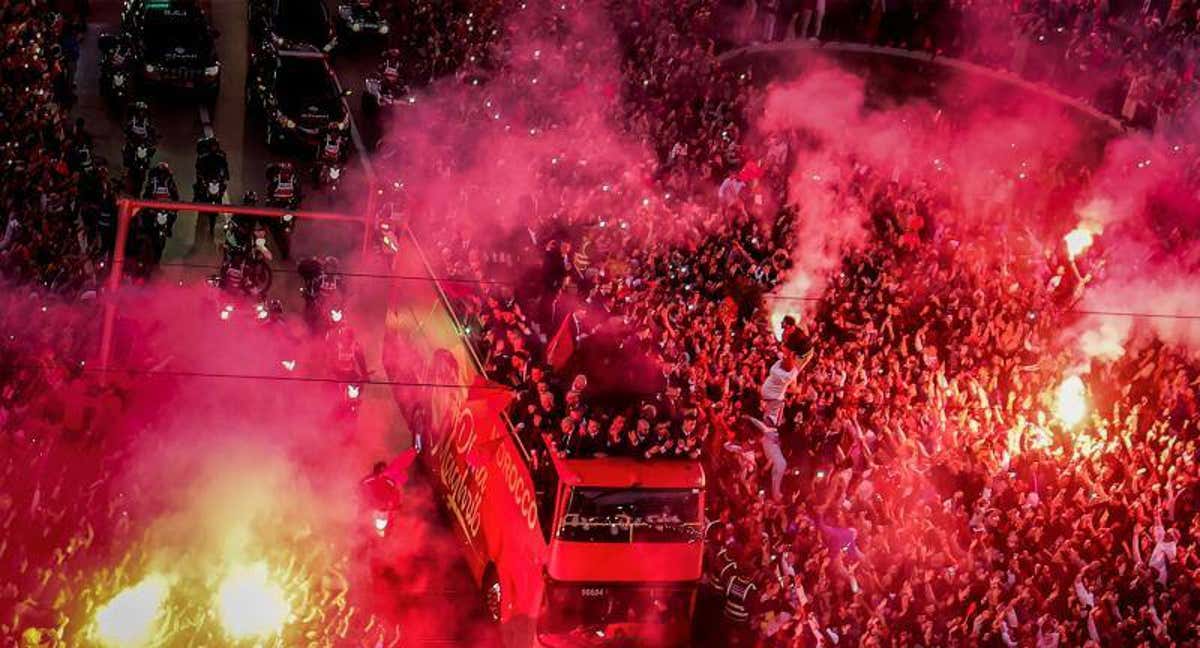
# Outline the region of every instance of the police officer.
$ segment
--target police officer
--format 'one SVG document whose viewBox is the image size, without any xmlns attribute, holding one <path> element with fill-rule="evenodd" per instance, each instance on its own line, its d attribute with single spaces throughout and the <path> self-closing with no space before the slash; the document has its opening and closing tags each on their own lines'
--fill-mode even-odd
<svg viewBox="0 0 1200 648">
<path fill-rule="evenodd" d="M 197 202 L 206 202 L 210 200 L 215 204 L 220 203 L 224 195 L 224 191 L 229 178 L 229 170 L 227 158 L 217 139 L 212 136 L 205 136 L 198 141 L 196 146 L 197 156 L 195 164 L 195 174 L 196 180 L 193 190 L 193 199 Z M 214 211 L 207 214 L 209 236 L 213 234 L 217 215 Z M 210 195 L 206 183 L 219 183 L 220 191 L 215 195 Z"/>
<path fill-rule="evenodd" d="M 723 570 L 724 582 L 724 604 L 723 615 L 728 631 L 728 646 L 752 646 L 754 642 L 754 634 L 751 623 L 759 598 L 758 586 L 744 574 L 736 563 L 727 563 Z"/>
<path fill-rule="evenodd" d="M 267 168 L 267 206 L 290 210 L 299 209 L 302 196 L 299 176 L 290 162 L 271 163 Z M 269 222 L 269 227 L 274 237 L 282 259 L 287 260 L 290 255 L 290 237 L 295 224 L 294 216 L 289 214 Z"/>
<path fill-rule="evenodd" d="M 143 101 L 137 101 L 130 105 L 128 118 L 125 125 L 125 135 L 127 139 L 152 142 L 157 139 L 157 134 L 151 122 L 148 105 Z"/>
<path fill-rule="evenodd" d="M 249 248 L 253 227 L 256 219 L 249 215 L 233 213 L 225 230 L 225 254 L 227 259 L 245 253 Z M 257 193 L 249 189 L 243 194 L 242 205 L 247 206 L 255 206 L 258 201 Z"/>
<path fill-rule="evenodd" d="M 351 327 L 343 321 L 338 323 L 326 333 L 326 338 L 331 347 L 331 360 L 335 376 L 342 381 L 356 381 L 365 379 L 369 374 L 363 349 Z"/>
</svg>

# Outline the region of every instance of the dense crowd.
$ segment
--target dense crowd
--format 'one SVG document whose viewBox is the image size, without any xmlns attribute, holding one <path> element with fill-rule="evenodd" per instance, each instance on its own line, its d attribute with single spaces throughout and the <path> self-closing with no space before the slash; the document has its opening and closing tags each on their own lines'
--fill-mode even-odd
<svg viewBox="0 0 1200 648">
<path fill-rule="evenodd" d="M 755 101 L 744 80 L 713 73 L 712 48 L 645 6 L 634 28 L 620 34 L 627 54 L 622 105 L 608 117 L 653 144 L 655 158 L 605 184 L 588 174 L 538 175 L 549 189 L 536 197 L 536 216 L 513 238 L 439 237 L 445 273 L 483 289 L 455 291 L 455 301 L 491 378 L 515 388 L 511 415 L 524 444 L 567 455 L 703 456 L 711 477 L 707 571 L 711 596 L 723 598 L 734 641 L 744 645 L 1088 645 L 1195 642 L 1200 600 L 1196 577 L 1196 416 L 1200 369 L 1190 351 L 1148 336 L 1135 341 L 1121 358 L 1081 360 L 1060 334 L 1080 319 L 1073 308 L 1104 267 L 1097 257 L 1068 255 L 1061 238 L 1074 222 L 1048 223 L 1036 233 L 990 217 L 972 218 L 945 188 L 901 184 L 848 157 L 839 158 L 838 201 L 868 214 L 868 241 L 846 252 L 822 292 L 787 318 L 772 292 L 787 275 L 807 195 L 783 193 L 788 160 L 810 143 L 802 133 L 775 133 L 762 142 L 740 136 L 741 116 Z M 780 429 L 786 466 L 781 492 L 773 497 L 770 453 L 750 418 L 762 416 L 761 386 L 785 339 L 798 334 L 815 350 L 786 401 Z M 1043 179 L 1038 205 L 1007 204 L 1003 214 L 1031 213 L 1053 203 L 1061 215 L 1089 176 L 1068 160 L 1043 160 L 1026 172 Z M 1087 383 L 1089 414 L 1080 424 L 1055 418 L 1056 395 L 1064 379 L 1077 374 Z M 697 94 L 696 78 L 717 79 Z"/>
<path fill-rule="evenodd" d="M 1200 642 L 1200 575 L 1196 420 L 1200 368 L 1190 351 L 1147 336 L 1117 359 L 1078 360 L 1059 335 L 1079 318 L 1072 308 L 1100 271 L 1099 250 L 1070 259 L 1060 247 L 1064 226 L 1023 233 L 994 219 L 962 217 L 965 206 L 931 186 L 907 186 L 845 156 L 834 189 L 842 208 L 868 213 L 866 242 L 850 249 L 809 302 L 772 294 L 790 275 L 807 196 L 786 186 L 793 156 L 812 143 L 801 133 L 745 134 L 758 97 L 752 78 L 721 71 L 713 37 L 731 7 L 708 1 L 617 3 L 607 14 L 617 36 L 615 76 L 604 53 L 576 45 L 567 15 L 588 15 L 580 2 L 542 28 L 561 47 L 560 71 L 526 101 L 585 92 L 615 136 L 648 143 L 645 159 L 575 152 L 528 159 L 537 189 L 523 203 L 522 227 L 483 238 L 466 228 L 439 232 L 435 244 L 456 308 L 490 378 L 514 389 L 509 417 L 541 466 L 547 454 L 701 458 L 710 474 L 705 596 L 724 599 L 731 643 L 746 645 L 1184 645 Z M 0 135 L 3 151 L 0 331 L 0 426 L 5 460 L 0 470 L 0 634 L 6 645 L 79 645 L 84 625 L 104 599 L 146 576 L 144 537 L 125 504 L 142 496 L 109 490 L 134 430 L 120 429 L 136 385 L 133 379 L 98 381 L 85 365 L 96 338 L 94 311 L 68 299 L 89 296 L 102 260 L 93 251 L 114 190 L 98 164 L 83 160 L 87 132 L 69 118 L 74 21 L 57 18 L 37 2 L 6 2 Z M 1044 78 L 1134 122 L 1164 121 L 1193 102 L 1196 21 L 1187 2 L 1119 9 L 1110 5 L 869 3 L 848 21 L 825 19 L 825 1 L 774 4 L 764 1 L 743 13 L 742 39 L 850 34 L 869 41 L 946 52 Z M 502 30 L 502 5 L 416 3 L 412 31 L 397 36 L 428 65 L 417 76 L 486 68 L 516 96 L 527 90 L 504 69 L 520 36 Z M 328 552 L 295 540 L 292 577 L 327 574 L 301 606 L 311 615 L 289 629 L 292 644 L 396 643 L 391 629 L 346 603 L 345 563 L 325 564 Z M 760 430 L 746 421 L 762 416 L 761 387 L 785 340 L 801 338 L 812 351 L 785 403 L 779 431 L 786 470 L 779 485 Z M 506 104 L 534 132 L 574 134 L 597 115 Z M 1054 417 L 1054 394 L 1067 375 L 1082 375 L 1089 393 L 1089 416 L 1074 426 Z M 171 627 L 203 640 L 214 629 L 201 610 L 172 607 Z M 1029 170 L 1058 179 L 1043 192 L 1079 190 L 1087 174 L 1052 172 Z M 1105 87 L 1069 87 L 1095 68 L 1105 71 Z M 147 351 L 124 364 L 153 366 L 156 356 Z"/>
<path fill-rule="evenodd" d="M 723 35 L 728 42 L 741 43 L 800 38 L 862 42 L 955 56 L 993 68 L 1004 69 L 1078 98 L 1129 124 L 1145 128 L 1172 129 L 1185 119 L 1200 93 L 1195 70 L 1200 52 L 1200 7 L 1189 1 L 1124 3 L 1105 0 L 1062 3 L 937 0 L 894 2 L 870 1 L 830 4 L 827 16 L 826 0 L 749 0 L 743 4 L 727 3 L 723 5 L 738 25 L 734 32 Z"/>
</svg>

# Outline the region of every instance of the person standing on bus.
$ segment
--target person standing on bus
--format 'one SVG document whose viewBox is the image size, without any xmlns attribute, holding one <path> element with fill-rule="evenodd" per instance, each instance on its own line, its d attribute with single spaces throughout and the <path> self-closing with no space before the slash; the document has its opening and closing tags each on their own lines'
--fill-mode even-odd
<svg viewBox="0 0 1200 648">
<path fill-rule="evenodd" d="M 806 337 L 798 331 L 793 331 L 783 342 L 779 359 L 772 365 L 760 389 L 761 403 L 761 419 L 750 416 L 746 417 L 762 434 L 761 442 L 765 457 L 771 465 L 771 494 L 776 501 L 782 498 L 782 481 L 787 469 L 787 462 L 780 445 L 778 429 L 780 425 L 787 393 L 793 388 L 800 372 L 812 357 L 812 348 Z"/>
</svg>

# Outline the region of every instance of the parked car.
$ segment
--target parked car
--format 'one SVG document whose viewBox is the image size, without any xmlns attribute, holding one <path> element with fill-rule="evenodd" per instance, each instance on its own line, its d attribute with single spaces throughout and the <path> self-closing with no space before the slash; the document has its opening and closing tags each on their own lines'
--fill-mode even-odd
<svg viewBox="0 0 1200 648">
<path fill-rule="evenodd" d="M 328 129 L 346 132 L 350 125 L 350 113 L 344 99 L 350 92 L 342 90 L 325 54 L 309 51 L 279 50 L 268 47 L 252 54 L 247 75 L 247 96 L 248 110 L 261 116 L 266 122 L 265 138 L 269 147 L 290 141 L 314 149 Z"/>
<path fill-rule="evenodd" d="M 214 42 L 218 34 L 212 27 L 208 17 L 195 0 L 127 0 L 122 15 L 122 27 L 126 38 L 133 48 L 131 54 L 136 63 L 137 79 L 142 87 L 163 87 L 195 91 L 210 100 L 215 99 L 219 91 L 221 68 Z"/>
</svg>

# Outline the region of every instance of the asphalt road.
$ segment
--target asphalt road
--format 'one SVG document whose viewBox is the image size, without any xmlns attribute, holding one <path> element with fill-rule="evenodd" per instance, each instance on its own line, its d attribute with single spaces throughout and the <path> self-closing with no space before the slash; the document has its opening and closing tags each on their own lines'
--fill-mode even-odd
<svg viewBox="0 0 1200 648">
<path fill-rule="evenodd" d="M 248 43 L 245 0 L 212 0 L 209 13 L 218 32 L 217 47 L 222 67 L 219 99 L 210 107 L 183 93 L 147 92 L 142 95 L 151 106 L 152 120 L 160 135 L 155 161 L 165 161 L 170 165 L 183 198 L 189 200 L 194 179 L 195 142 L 208 131 L 216 135 L 229 157 L 231 179 L 227 199 L 235 204 L 247 189 L 257 191 L 261 196 L 265 188 L 265 168 L 271 161 L 290 160 L 306 171 L 309 160 L 297 151 L 269 151 L 261 122 L 246 119 L 245 95 Z M 120 31 L 120 0 L 98 0 L 92 4 L 92 20 L 77 69 L 76 84 L 79 100 L 75 113 L 84 118 L 95 137 L 96 153 L 104 157 L 115 172 L 121 170 L 122 118 L 99 94 L 99 57 L 96 43 L 99 33 Z M 343 183 L 344 195 L 331 202 L 315 195 L 303 207 L 317 209 L 349 209 L 361 204 L 365 192 L 367 160 L 358 145 L 357 127 L 362 121 L 360 96 L 365 76 L 374 68 L 385 41 L 368 39 L 346 51 L 335 51 L 331 61 L 343 88 L 354 92 L 347 100 L 355 125 L 354 146 Z M 206 233 L 197 228 L 196 214 L 183 212 L 167 248 L 167 263 L 211 252 Z M 324 252 L 304 249 L 302 237 L 298 237 L 299 252 Z"/>
<path fill-rule="evenodd" d="M 222 68 L 220 94 L 214 105 L 204 105 L 196 98 L 168 93 L 143 94 L 151 109 L 153 122 L 160 135 L 155 160 L 169 163 L 183 200 L 189 200 L 194 179 L 195 142 L 208 131 L 217 136 L 229 158 L 231 178 L 226 201 L 236 203 L 246 189 L 264 193 L 266 164 L 287 158 L 306 170 L 308 161 L 299 154 L 268 150 L 261 122 L 246 121 L 244 93 L 248 46 L 245 0 L 214 0 L 207 6 L 218 36 L 217 46 Z M 375 583 L 379 606 L 401 620 L 406 628 L 405 646 L 486 646 L 494 640 L 483 617 L 478 589 L 469 577 L 458 548 L 426 485 L 417 483 L 411 500 L 417 524 L 396 540 L 403 550 L 398 552 L 396 574 Z M 91 21 L 76 70 L 77 116 L 84 118 L 94 138 L 97 155 L 103 157 L 114 174 L 121 174 L 122 118 L 99 94 L 99 54 L 96 43 L 99 34 L 119 31 L 121 0 L 93 0 Z M 331 61 L 343 88 L 354 92 L 347 100 L 355 123 L 354 148 L 347 166 L 342 195 L 334 202 L 306 200 L 304 208 L 351 212 L 364 202 L 369 165 L 356 128 L 361 121 L 360 96 L 365 76 L 373 70 L 385 43 L 377 39 L 366 41 L 347 52 L 336 50 Z M 361 228 L 340 229 L 299 222 L 293 241 L 293 261 L 274 263 L 275 281 L 270 293 L 283 302 L 289 317 L 297 317 L 302 305 L 294 260 L 311 255 L 334 255 L 343 260 L 343 269 L 381 272 L 368 261 L 349 267 L 361 240 Z M 198 283 L 216 271 L 220 257 L 203 221 L 194 212 L 180 212 L 175 231 L 167 246 L 159 281 Z M 386 377 L 379 360 L 387 280 L 354 276 L 348 303 L 375 379 Z M 370 387 L 365 394 L 364 410 L 390 407 L 390 394 L 382 387 Z M 205 317 L 207 313 L 190 313 L 180 316 Z"/>
</svg>

